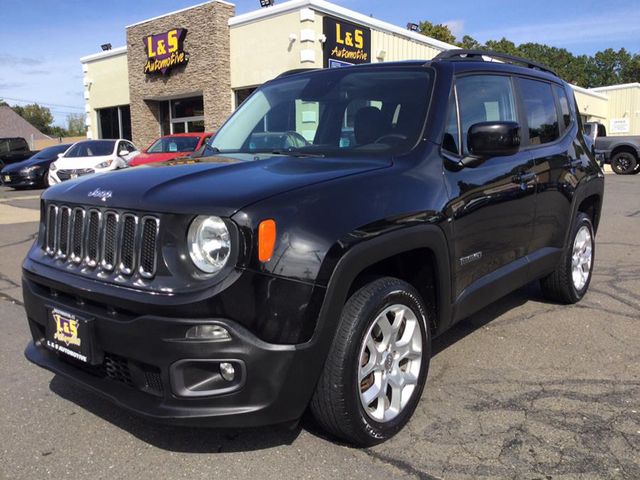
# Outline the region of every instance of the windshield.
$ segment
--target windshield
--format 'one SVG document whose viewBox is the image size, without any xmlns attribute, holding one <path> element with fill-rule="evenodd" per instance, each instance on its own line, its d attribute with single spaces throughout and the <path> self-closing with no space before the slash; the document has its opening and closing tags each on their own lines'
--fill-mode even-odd
<svg viewBox="0 0 640 480">
<path fill-rule="evenodd" d="M 92 141 L 85 141 L 77 143 L 70 148 L 68 152 L 63 156 L 66 158 L 86 157 L 101 156 L 107 156 L 112 154 L 114 150 L 115 141 L 109 140 L 96 140 Z"/>
<path fill-rule="evenodd" d="M 199 140 L 199 137 L 165 137 L 159 139 L 155 142 L 147 149 L 147 153 L 166 153 L 187 152 L 191 152 L 195 150 Z"/>
<path fill-rule="evenodd" d="M 32 160 L 49 159 L 56 156 L 57 154 L 65 152 L 69 148 L 70 144 L 66 144 L 62 145 L 58 145 L 46 148 L 37 153 L 31 157 Z"/>
<path fill-rule="evenodd" d="M 275 81 L 262 87 L 246 100 L 210 142 L 210 147 L 222 153 L 276 153 L 320 155 L 395 154 L 406 153 L 415 146 L 423 129 L 428 108 L 433 75 L 432 70 L 422 67 L 400 66 L 396 67 L 333 69 L 290 77 Z"/>
</svg>

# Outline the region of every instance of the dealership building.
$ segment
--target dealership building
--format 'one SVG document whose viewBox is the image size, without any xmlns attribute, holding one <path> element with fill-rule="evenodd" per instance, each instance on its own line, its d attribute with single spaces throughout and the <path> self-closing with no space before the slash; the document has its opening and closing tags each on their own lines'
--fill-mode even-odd
<svg viewBox="0 0 640 480">
<path fill-rule="evenodd" d="M 88 138 L 129 138 L 142 148 L 161 135 L 186 132 L 215 131 L 235 108 L 260 85 L 286 71 L 297 69 L 330 68 L 354 64 L 432 58 L 442 51 L 457 47 L 322 0 L 292 0 L 236 16 L 234 5 L 222 0 L 213 0 L 208 2 L 126 26 L 126 45 L 81 58 L 83 68 L 87 131 Z M 603 122 L 612 134 L 640 134 L 640 83 L 593 89 L 574 88 L 583 119 Z M 318 114 L 311 109 L 299 119 L 313 131 Z"/>
</svg>

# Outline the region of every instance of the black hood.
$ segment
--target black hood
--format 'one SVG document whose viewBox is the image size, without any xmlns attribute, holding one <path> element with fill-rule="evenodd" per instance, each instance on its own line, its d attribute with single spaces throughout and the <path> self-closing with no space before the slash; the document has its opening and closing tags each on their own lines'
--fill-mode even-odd
<svg viewBox="0 0 640 480">
<path fill-rule="evenodd" d="M 305 186 L 389 166 L 391 158 L 360 158 L 346 159 L 260 155 L 258 161 L 251 155 L 231 155 L 170 162 L 132 168 L 115 172 L 93 175 L 59 184 L 47 190 L 43 195 L 43 199 L 69 203 L 169 213 L 214 214 L 222 216 L 230 216 L 243 207 L 274 195 Z"/>
<path fill-rule="evenodd" d="M 15 163 L 10 164 L 6 166 L 2 169 L 2 172 L 7 173 L 14 173 L 24 168 L 33 166 L 37 165 L 45 168 L 49 166 L 58 156 L 51 158 L 43 158 L 35 159 L 32 157 L 28 159 Z"/>
</svg>

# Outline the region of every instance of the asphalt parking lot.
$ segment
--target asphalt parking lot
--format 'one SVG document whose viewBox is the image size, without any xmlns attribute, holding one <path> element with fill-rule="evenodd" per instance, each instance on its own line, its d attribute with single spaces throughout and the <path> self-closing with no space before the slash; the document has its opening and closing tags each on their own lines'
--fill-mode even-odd
<svg viewBox="0 0 640 480">
<path fill-rule="evenodd" d="M 102 399 L 28 363 L 22 355 L 29 336 L 21 304 L 20 265 L 37 229 L 39 191 L 12 191 L 0 186 L 0 404 L 0 477 L 20 479 L 47 478 L 364 478 L 395 478 L 638 479 L 640 474 L 640 177 L 607 175 L 605 204 L 597 242 L 595 272 L 590 291 L 580 304 L 568 307 L 544 302 L 536 285 L 527 286 L 468 319 L 437 340 L 426 390 L 416 413 L 406 429 L 386 444 L 368 449 L 355 449 L 327 440 L 308 417 L 294 430 L 275 428 L 218 431 L 176 428 L 148 423 L 127 414 Z"/>
</svg>

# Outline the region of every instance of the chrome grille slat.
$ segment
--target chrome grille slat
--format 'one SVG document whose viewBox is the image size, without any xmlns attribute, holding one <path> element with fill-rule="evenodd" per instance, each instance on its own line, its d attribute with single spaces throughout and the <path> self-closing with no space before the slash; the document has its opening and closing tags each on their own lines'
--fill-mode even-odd
<svg viewBox="0 0 640 480">
<path fill-rule="evenodd" d="M 57 256 L 61 258 L 66 258 L 69 253 L 70 224 L 71 211 L 69 207 L 62 207 L 58 209 L 57 238 Z"/>
<path fill-rule="evenodd" d="M 136 274 L 145 279 L 152 279 L 156 273 L 158 261 L 160 221 L 157 217 L 149 215 L 140 216 L 130 212 L 122 212 L 96 207 L 87 208 L 62 205 L 48 204 L 45 210 L 45 227 L 43 248 L 53 261 L 74 264 L 88 273 L 90 269 L 129 277 Z"/>
<path fill-rule="evenodd" d="M 142 218 L 141 239 L 139 269 L 140 275 L 146 278 L 150 278 L 154 275 L 157 265 L 157 255 L 158 247 L 157 245 L 159 229 L 159 222 L 157 218 L 148 216 Z"/>
<path fill-rule="evenodd" d="M 51 256 L 55 255 L 57 247 L 57 219 L 58 207 L 54 205 L 50 205 L 47 209 L 47 213 L 45 226 L 46 230 L 45 235 L 45 250 L 47 254 Z"/>
<path fill-rule="evenodd" d="M 85 263 L 92 268 L 96 266 L 98 262 L 100 234 L 101 223 L 102 215 L 100 211 L 93 209 L 88 212 L 87 226 L 86 243 L 85 252 L 86 250 Z"/>
<path fill-rule="evenodd" d="M 118 231 L 119 215 L 114 212 L 107 212 L 105 218 L 105 225 L 103 235 L 102 262 L 101 263 L 102 268 L 107 271 L 113 271 L 115 267 L 117 259 L 117 253 L 118 247 L 117 243 Z"/>
<path fill-rule="evenodd" d="M 70 257 L 73 262 L 77 264 L 81 263 L 83 258 L 83 249 L 85 225 L 85 209 L 79 208 L 74 208 L 73 213 L 71 227 L 71 235 L 70 248 L 71 250 Z"/>
<path fill-rule="evenodd" d="M 121 241 L 119 271 L 128 276 L 132 274 L 135 268 L 136 254 L 135 256 L 138 225 L 138 217 L 131 214 L 124 214 L 121 228 L 120 243 Z"/>
</svg>

